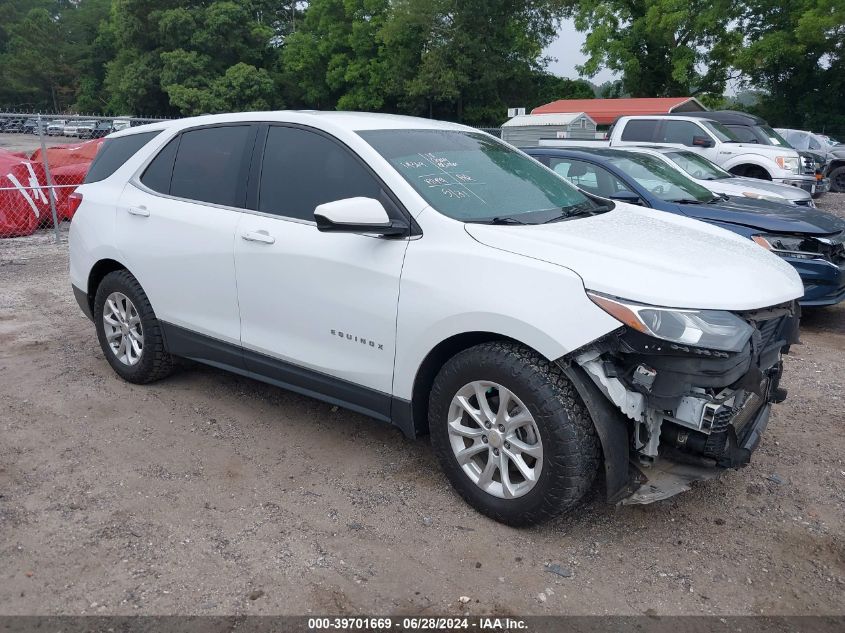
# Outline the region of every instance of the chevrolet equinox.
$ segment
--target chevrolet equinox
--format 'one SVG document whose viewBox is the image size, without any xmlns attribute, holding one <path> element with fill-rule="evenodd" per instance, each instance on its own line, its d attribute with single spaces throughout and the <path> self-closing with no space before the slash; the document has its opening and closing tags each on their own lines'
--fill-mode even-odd
<svg viewBox="0 0 845 633">
<path fill-rule="evenodd" d="M 694 220 L 598 197 L 577 189 L 543 165 L 492 136 L 461 125 L 390 115 L 331 112 L 270 112 L 205 116 L 132 128 L 109 135 L 70 203 L 77 209 L 70 231 L 70 276 L 77 302 L 93 321 L 104 355 L 118 376 L 137 384 L 167 377 L 177 358 L 188 358 L 333 403 L 395 425 L 409 438 L 428 434 L 446 476 L 466 501 L 489 517 L 515 526 L 538 522 L 576 505 L 600 472 L 609 502 L 648 503 L 685 490 L 690 483 L 746 464 L 768 422 L 772 403 L 783 400 L 781 356 L 797 338 L 797 305 L 804 290 L 794 269 L 775 255 L 736 234 Z"/>
</svg>

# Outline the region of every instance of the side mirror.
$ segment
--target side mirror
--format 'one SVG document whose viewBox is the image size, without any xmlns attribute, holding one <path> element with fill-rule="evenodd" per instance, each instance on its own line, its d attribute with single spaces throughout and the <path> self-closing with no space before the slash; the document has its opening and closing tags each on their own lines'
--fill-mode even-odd
<svg viewBox="0 0 845 633">
<path fill-rule="evenodd" d="M 705 136 L 693 136 L 692 143 L 693 146 L 708 148 L 713 147 L 714 143 L 709 137 Z"/>
<path fill-rule="evenodd" d="M 641 199 L 638 195 L 633 192 L 626 190 L 623 190 L 616 192 L 609 196 L 611 200 L 613 200 L 630 204 L 639 205 L 643 204 Z"/>
<path fill-rule="evenodd" d="M 318 230 L 322 232 L 335 232 L 384 235 L 394 236 L 408 234 L 408 226 L 401 222 L 392 221 L 381 203 L 373 198 L 355 197 L 335 201 L 322 204 L 316 207 L 314 214 Z"/>
</svg>

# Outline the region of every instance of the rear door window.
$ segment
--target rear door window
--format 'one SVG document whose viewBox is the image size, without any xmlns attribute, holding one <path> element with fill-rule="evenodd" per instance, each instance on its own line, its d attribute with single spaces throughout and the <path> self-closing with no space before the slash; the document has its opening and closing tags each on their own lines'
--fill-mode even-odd
<svg viewBox="0 0 845 633">
<path fill-rule="evenodd" d="M 623 129 L 621 137 L 621 141 L 634 141 L 638 142 L 649 141 L 653 141 L 657 125 L 657 120 L 644 120 L 634 119 L 626 122 Z"/>
<path fill-rule="evenodd" d="M 579 188 L 598 196 L 608 197 L 620 191 L 629 189 L 620 180 L 607 170 L 594 164 L 574 159 L 551 157 L 549 165 L 554 171 Z"/>
<path fill-rule="evenodd" d="M 160 131 L 152 131 L 109 139 L 105 140 L 96 155 L 85 178 L 84 183 L 91 183 L 101 181 L 110 176 L 152 139 L 160 133 Z"/>
<path fill-rule="evenodd" d="M 232 125 L 197 129 L 184 132 L 181 136 L 172 172 L 170 194 L 177 197 L 220 205 L 238 207 L 244 206 L 248 165 L 246 158 L 247 146 L 254 136 L 254 128 L 249 125 Z"/>
</svg>

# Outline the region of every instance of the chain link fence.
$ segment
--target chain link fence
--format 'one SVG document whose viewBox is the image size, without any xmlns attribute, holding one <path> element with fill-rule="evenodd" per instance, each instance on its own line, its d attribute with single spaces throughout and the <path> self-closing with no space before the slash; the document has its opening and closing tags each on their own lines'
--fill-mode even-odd
<svg viewBox="0 0 845 633">
<path fill-rule="evenodd" d="M 106 117 L 78 115 L 48 115 L 14 112 L 0 112 L 0 239 L 18 238 L 32 235 L 39 231 L 52 231 L 56 242 L 62 241 L 62 223 L 71 221 L 76 208 L 73 192 L 83 181 L 104 137 L 111 132 L 159 120 L 154 118 Z"/>
</svg>

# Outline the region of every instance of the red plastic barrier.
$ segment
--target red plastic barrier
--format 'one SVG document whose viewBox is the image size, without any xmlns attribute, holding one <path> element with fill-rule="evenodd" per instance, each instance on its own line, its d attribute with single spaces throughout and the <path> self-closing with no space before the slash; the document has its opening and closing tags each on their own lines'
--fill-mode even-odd
<svg viewBox="0 0 845 633">
<path fill-rule="evenodd" d="M 45 183 L 43 166 L 8 152 L 0 150 L 0 238 L 31 235 L 39 225 L 52 219 L 46 190 L 40 187 Z"/>
<path fill-rule="evenodd" d="M 75 164 L 84 163 L 90 163 L 93 159 L 103 142 L 104 138 L 100 138 L 83 142 L 79 144 L 55 146 L 47 148 L 47 157 L 51 171 L 51 173 L 58 168 Z M 42 162 L 42 153 L 39 148 L 31 155 L 30 160 L 37 162 Z"/>
</svg>

